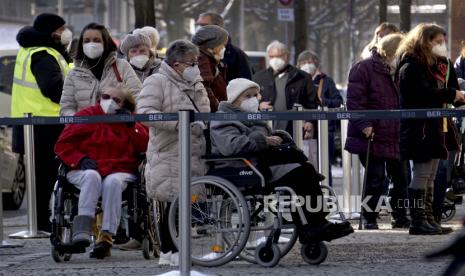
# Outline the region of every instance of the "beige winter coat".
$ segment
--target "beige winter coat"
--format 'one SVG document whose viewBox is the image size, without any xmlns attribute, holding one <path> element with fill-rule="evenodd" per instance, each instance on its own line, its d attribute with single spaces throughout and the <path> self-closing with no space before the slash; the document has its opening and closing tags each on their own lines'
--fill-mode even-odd
<svg viewBox="0 0 465 276">
<path fill-rule="evenodd" d="M 179 188 L 179 184 L 178 169 L 179 165 L 178 158 L 178 138 L 177 121 L 168 121 L 164 122 L 150 122 L 146 123 L 150 126 L 150 135 L 147 153 L 147 163 L 145 173 L 146 184 L 149 197 L 162 201 L 173 201 L 178 194 Z M 188 96 L 194 101 L 200 112 L 210 112 L 210 107 L 207 93 L 199 78 L 194 86 L 190 85 L 184 81 L 180 75 L 166 63 L 162 62 L 159 72 L 148 77 L 144 82 L 143 88 L 137 100 L 137 113 L 149 114 L 152 113 L 171 113 L 176 112 L 182 109 L 195 109 Z M 197 123 L 193 123 L 191 127 L 191 162 L 192 176 L 200 176 L 205 174 L 205 164 L 200 158 L 205 152 L 205 140 L 201 124 Z"/>
<path fill-rule="evenodd" d="M 123 59 L 116 59 L 116 52 L 110 54 L 105 61 L 102 77 L 100 81 L 94 76 L 86 62 L 77 60 L 74 67 L 68 74 L 64 82 L 63 91 L 60 102 L 60 115 L 65 116 L 73 116 L 77 111 L 94 104 L 100 99 L 101 92 L 107 88 L 113 86 L 118 85 L 118 81 L 115 74 L 112 64 L 116 62 L 117 68 L 123 82 L 124 86 L 130 90 L 135 98 L 136 98 L 142 88 L 142 84 L 129 63 Z"/>
</svg>

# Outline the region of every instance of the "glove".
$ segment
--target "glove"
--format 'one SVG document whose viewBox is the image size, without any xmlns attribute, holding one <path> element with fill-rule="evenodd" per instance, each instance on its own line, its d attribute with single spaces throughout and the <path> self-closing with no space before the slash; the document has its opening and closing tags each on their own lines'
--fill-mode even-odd
<svg viewBox="0 0 465 276">
<path fill-rule="evenodd" d="M 87 169 L 97 170 L 98 166 L 97 162 L 94 160 L 87 157 L 85 157 L 85 158 L 81 160 L 80 166 L 81 170 L 89 170 Z"/>
<path fill-rule="evenodd" d="M 117 109 L 115 113 L 115 114 L 120 115 L 125 115 L 129 116 L 132 115 L 131 111 L 128 110 L 124 108 L 120 108 L 122 109 Z M 134 127 L 135 123 L 136 122 L 126 122 L 127 127 L 131 128 Z"/>
</svg>

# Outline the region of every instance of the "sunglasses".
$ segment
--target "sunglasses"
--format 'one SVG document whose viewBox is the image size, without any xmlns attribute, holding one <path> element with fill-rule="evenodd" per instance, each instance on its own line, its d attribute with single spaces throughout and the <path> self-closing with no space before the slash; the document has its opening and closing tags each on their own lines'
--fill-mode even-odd
<svg viewBox="0 0 465 276">
<path fill-rule="evenodd" d="M 107 94 L 103 94 L 102 93 L 101 98 L 105 100 L 111 99 L 117 103 L 118 104 L 119 104 L 123 101 L 120 98 L 116 97 L 111 97 L 111 96 Z"/>
</svg>

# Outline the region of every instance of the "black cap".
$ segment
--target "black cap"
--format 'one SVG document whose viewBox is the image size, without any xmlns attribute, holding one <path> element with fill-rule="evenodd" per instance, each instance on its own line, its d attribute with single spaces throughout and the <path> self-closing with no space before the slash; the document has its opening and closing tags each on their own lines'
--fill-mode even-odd
<svg viewBox="0 0 465 276">
<path fill-rule="evenodd" d="M 41 32 L 46 33 L 50 33 L 50 34 L 54 32 L 61 27 L 65 25 L 65 23 L 66 23 L 64 19 L 58 15 L 49 13 L 42 13 L 36 17 L 33 24 L 33 28 L 38 31 Z"/>
</svg>

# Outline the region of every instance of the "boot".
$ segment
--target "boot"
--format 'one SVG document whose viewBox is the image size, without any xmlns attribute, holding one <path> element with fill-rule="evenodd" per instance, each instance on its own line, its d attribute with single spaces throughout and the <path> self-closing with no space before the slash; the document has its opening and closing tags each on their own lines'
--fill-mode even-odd
<svg viewBox="0 0 465 276">
<path fill-rule="evenodd" d="M 92 228 L 94 220 L 95 219 L 89 216 L 79 215 L 74 217 L 72 229 L 72 244 L 77 247 L 82 247 L 84 248 L 89 246 L 91 242 L 91 237 L 90 232 Z"/>
<path fill-rule="evenodd" d="M 425 213 L 428 223 L 440 233 L 438 234 L 448 234 L 452 232 L 452 228 L 448 227 L 442 227 L 440 224 L 440 220 L 441 216 L 439 216 L 439 220 L 436 220 L 436 218 L 433 212 L 433 187 L 427 187 L 425 201 L 425 205 L 424 203 L 425 209 Z"/>
<path fill-rule="evenodd" d="M 411 224 L 409 230 L 409 234 L 414 235 L 435 235 L 440 233 L 438 229 L 432 227 L 427 221 L 424 207 L 425 195 L 425 190 L 419 189 L 409 189 L 409 202 L 410 214 L 412 219 Z"/>
</svg>

